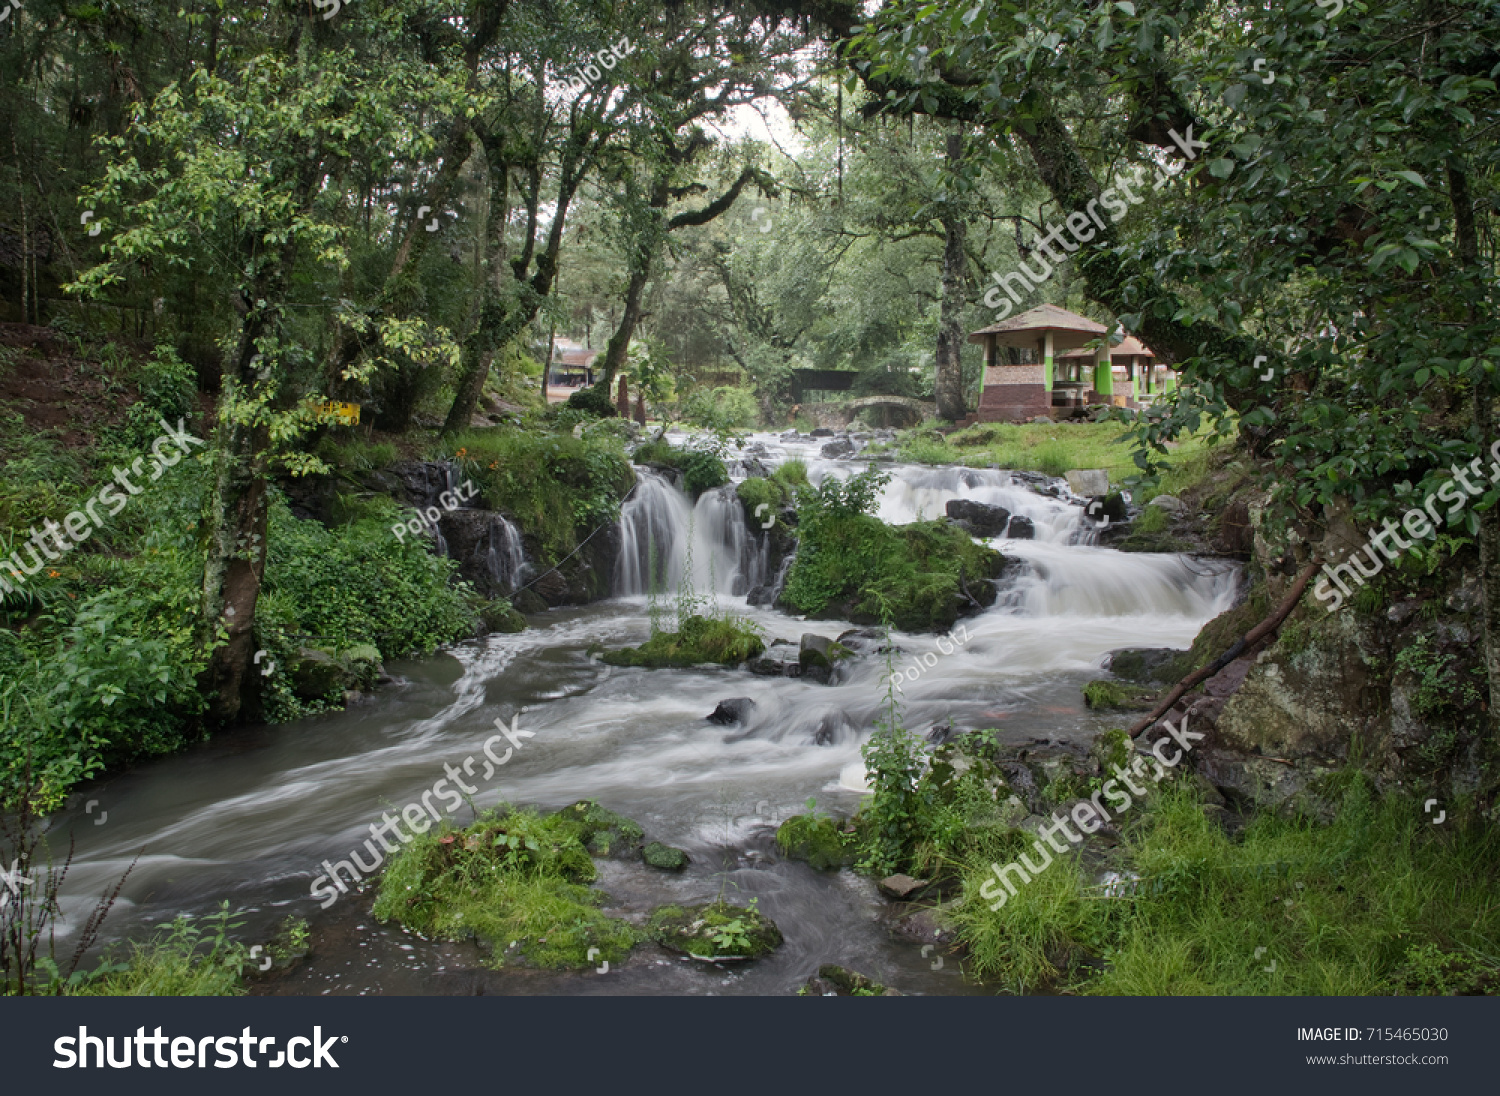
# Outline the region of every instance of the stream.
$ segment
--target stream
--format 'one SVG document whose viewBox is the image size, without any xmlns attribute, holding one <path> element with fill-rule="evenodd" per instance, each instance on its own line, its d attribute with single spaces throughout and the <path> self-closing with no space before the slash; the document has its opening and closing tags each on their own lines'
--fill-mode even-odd
<svg viewBox="0 0 1500 1096">
<path fill-rule="evenodd" d="M 295 912 L 313 921 L 314 955 L 265 991 L 300 994 L 787 994 L 825 963 L 839 963 L 912 994 L 985 993 L 965 980 L 956 959 L 943 963 L 889 934 L 887 904 L 870 881 L 851 872 L 820 873 L 775 853 L 774 826 L 815 799 L 820 810 L 852 814 L 864 788 L 860 749 L 883 709 L 889 672 L 882 656 L 841 664 L 832 685 L 723 669 L 642 670 L 606 667 L 587 648 L 640 644 L 650 636 L 649 573 L 653 564 L 667 575 L 659 609 L 669 625 L 684 574 L 695 592 L 794 644 L 805 631 L 835 638 L 853 624 L 805 620 L 746 604 L 746 590 L 774 579 L 737 502 L 725 492 L 707 493 L 694 505 L 661 476 L 646 471 L 622 515 L 622 548 L 612 600 L 533 616 L 526 631 L 464 643 L 428 659 L 386 664 L 397 682 L 349 709 L 289 723 L 223 732 L 199 747 L 101 781 L 56 821 L 77 843 L 63 893 L 65 927 L 72 930 L 141 853 L 106 924 L 105 940 L 142 937 L 180 912 L 210 914 L 223 902 L 245 910 L 241 939 L 266 942 L 279 920 Z M 308 891 L 322 861 L 346 860 L 385 811 L 398 812 L 471 755 L 512 718 L 533 735 L 491 779 L 471 774 L 479 810 L 500 801 L 554 808 L 588 797 L 642 824 L 648 838 L 687 850 L 692 862 L 681 875 L 612 860 L 598 860 L 607 912 L 646 911 L 659 904 L 758 899 L 787 941 L 768 958 L 731 970 L 688 961 L 646 944 L 608 973 L 484 969 L 476 945 L 425 941 L 369 916 L 373 890 L 343 895 L 325 911 Z M 924 660 L 899 693 L 905 726 L 920 735 L 949 720 L 958 729 L 995 727 L 1004 743 L 1039 738 L 1086 741 L 1120 719 L 1088 712 L 1080 694 L 1110 649 L 1183 646 L 1232 601 L 1239 568 L 1223 561 L 1124 553 L 1095 546 L 1081 505 L 1041 494 L 1005 471 L 891 464 L 879 516 L 897 524 L 942 515 L 947 500 L 962 498 L 998 505 L 1032 520 L 1036 539 L 989 541 L 1024 566 L 1008 568 L 996 606 L 961 622 L 967 639 L 945 655 L 936 636 L 896 634 L 898 671 Z M 748 441 L 767 465 L 803 458 L 813 481 L 862 470 L 866 462 L 817 457 L 823 440 L 756 434 Z M 746 722 L 725 728 L 705 720 L 720 700 L 753 698 Z M 452 814 L 461 826 L 472 818 L 467 803 Z"/>
</svg>

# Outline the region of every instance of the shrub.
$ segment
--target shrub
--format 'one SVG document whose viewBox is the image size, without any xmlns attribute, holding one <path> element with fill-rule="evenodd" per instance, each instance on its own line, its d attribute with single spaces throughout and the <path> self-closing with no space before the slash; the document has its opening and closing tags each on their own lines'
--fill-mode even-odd
<svg viewBox="0 0 1500 1096">
<path fill-rule="evenodd" d="M 817 489 L 801 488 L 796 494 L 800 544 L 783 595 L 792 608 L 813 616 L 826 613 L 869 624 L 885 621 L 906 631 L 948 627 L 956 620 L 965 589 L 982 604 L 994 602 L 994 586 L 982 580 L 997 576 L 1005 560 L 944 520 L 892 527 L 869 515 L 889 474 L 872 469 L 843 482 L 829 476 Z"/>
<path fill-rule="evenodd" d="M 579 389 L 571 394 L 566 402 L 566 406 L 598 418 L 617 417 L 617 410 L 605 384 L 601 382 L 593 386 Z"/>
<path fill-rule="evenodd" d="M 271 507 L 266 570 L 258 615 L 263 643 L 270 647 L 278 633 L 313 637 L 317 645 L 343 651 L 359 644 L 373 644 L 385 658 L 429 652 L 468 633 L 474 614 L 474 599 L 466 584 L 453 584 L 456 562 L 431 554 L 419 540 L 398 541 L 388 530 L 397 512 L 393 503 L 387 515 L 331 530 L 316 522 L 295 519 L 279 496 Z"/>
</svg>

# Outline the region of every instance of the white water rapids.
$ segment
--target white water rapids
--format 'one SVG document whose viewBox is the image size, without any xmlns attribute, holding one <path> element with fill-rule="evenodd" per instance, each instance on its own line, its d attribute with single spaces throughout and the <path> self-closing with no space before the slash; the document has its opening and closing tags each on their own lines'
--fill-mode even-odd
<svg viewBox="0 0 1500 1096">
<path fill-rule="evenodd" d="M 745 604 L 745 591 L 774 577 L 731 489 L 707 493 L 694 504 L 662 478 L 648 472 L 625 507 L 614 601 L 537 616 L 528 631 L 466 643 L 437 658 L 389 666 L 402 682 L 345 712 L 221 735 L 189 753 L 146 764 L 95 786 L 57 821 L 76 835 L 78 850 L 63 893 L 68 922 L 75 926 L 143 848 L 105 934 L 134 936 L 180 911 L 209 912 L 222 900 L 250 909 L 252 935 L 288 912 L 319 916 L 308 886 L 323 860 L 345 859 L 386 811 L 399 812 L 468 756 L 478 757 L 497 717 L 535 734 L 472 798 L 481 809 L 500 800 L 557 807 L 587 796 L 642 823 L 650 838 L 687 849 L 694 863 L 684 876 L 667 876 L 636 865 L 601 862 L 601 886 L 630 908 L 668 900 L 707 900 L 731 884 L 736 902 L 755 896 L 788 936 L 787 946 L 712 992 L 781 992 L 820 961 L 906 970 L 908 957 L 868 924 L 878 903 L 867 880 L 844 873 L 822 875 L 774 856 L 766 827 L 816 797 L 820 808 L 851 813 L 863 782 L 859 749 L 880 716 L 889 672 L 882 657 L 859 658 L 831 686 L 724 669 L 642 670 L 606 667 L 586 649 L 638 644 L 649 636 L 650 563 L 654 555 L 665 622 L 688 573 L 695 592 L 795 643 L 804 631 L 834 637 L 852 626 L 838 621 L 810 622 Z M 902 681 L 903 720 L 917 734 L 950 719 L 958 728 L 995 727 L 1004 741 L 1039 736 L 1085 739 L 1110 725 L 1083 708 L 1080 691 L 1112 648 L 1187 646 L 1205 622 L 1231 604 L 1238 573 L 1231 565 L 1167 555 L 1127 554 L 1093 546 L 1081 506 L 1039 494 L 1004 471 L 895 465 L 879 516 L 897 524 L 942 515 L 947 500 L 962 498 L 998 505 L 1033 521 L 1036 539 L 991 542 L 1022 565 L 1008 568 L 996 607 L 962 622 L 969 640 L 946 655 L 934 636 L 897 635 L 896 671 L 922 666 Z M 452 948 L 433 959 L 396 929 L 379 927 L 348 896 L 330 916 L 347 916 L 348 940 L 301 973 L 296 992 L 451 992 Z M 695 981 L 644 962 L 604 988 L 550 987 L 546 992 L 705 992 Z M 860 471 L 865 462 L 822 460 L 814 444 L 756 435 L 761 461 L 804 458 L 813 480 Z M 745 724 L 722 728 L 704 720 L 719 700 L 747 696 L 755 702 Z M 911 956 L 911 978 L 928 967 Z"/>
</svg>

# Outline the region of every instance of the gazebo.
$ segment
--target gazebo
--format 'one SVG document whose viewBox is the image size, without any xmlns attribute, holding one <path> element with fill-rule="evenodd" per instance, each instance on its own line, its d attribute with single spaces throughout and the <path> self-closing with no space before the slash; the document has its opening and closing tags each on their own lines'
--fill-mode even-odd
<svg viewBox="0 0 1500 1096">
<path fill-rule="evenodd" d="M 1168 366 L 1157 366 L 1154 352 L 1134 336 L 1127 335 L 1110 349 L 1111 369 L 1106 372 L 1099 369 L 1096 352 L 1092 350 L 1073 350 L 1059 356 L 1059 376 L 1069 375 L 1078 381 L 1091 363 L 1094 368 L 1093 391 L 1089 394 L 1087 402 L 1133 408 L 1170 389 L 1175 382 L 1175 375 Z M 1117 380 L 1129 382 L 1129 389 L 1116 395 L 1113 383 Z M 1118 328 L 1112 337 L 1120 337 Z"/>
<path fill-rule="evenodd" d="M 1077 350 L 1107 334 L 1107 327 L 1056 305 L 1044 304 L 1010 319 L 969 334 L 969 341 L 985 346 L 985 374 L 978 411 L 968 420 L 981 422 L 1020 421 L 1053 413 L 1054 406 L 1069 408 L 1085 406 L 1091 389 L 1107 395 L 1112 392 L 1112 376 L 1104 352 L 1085 351 L 1082 359 L 1071 359 L 1064 377 L 1054 376 L 1059 352 Z M 1018 348 L 1028 360 L 1015 364 L 1000 361 L 999 347 Z M 1097 357 L 1092 384 L 1082 379 L 1084 361 L 1091 356 Z"/>
</svg>

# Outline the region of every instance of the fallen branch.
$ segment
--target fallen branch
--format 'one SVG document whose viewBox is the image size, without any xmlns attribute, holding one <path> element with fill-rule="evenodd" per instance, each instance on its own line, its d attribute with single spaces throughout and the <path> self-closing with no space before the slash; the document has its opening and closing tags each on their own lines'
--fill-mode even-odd
<svg viewBox="0 0 1500 1096">
<path fill-rule="evenodd" d="M 1252 648 L 1278 627 L 1290 613 L 1300 599 L 1311 579 L 1321 565 L 1321 559 L 1313 559 L 1300 573 L 1285 598 L 1269 616 L 1240 639 L 1212 663 L 1184 678 L 1150 714 L 1130 729 L 1129 736 L 1134 739 L 1155 723 L 1184 695 L 1194 686 L 1218 672 L 1243 653 Z"/>
</svg>

